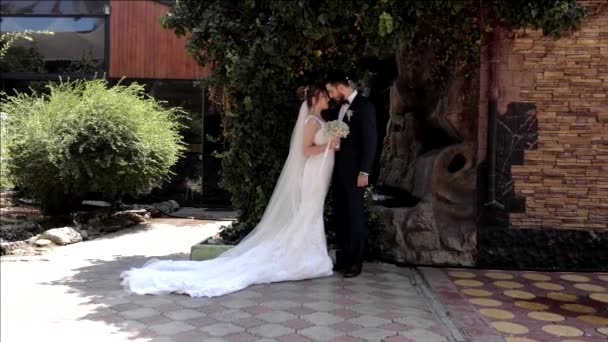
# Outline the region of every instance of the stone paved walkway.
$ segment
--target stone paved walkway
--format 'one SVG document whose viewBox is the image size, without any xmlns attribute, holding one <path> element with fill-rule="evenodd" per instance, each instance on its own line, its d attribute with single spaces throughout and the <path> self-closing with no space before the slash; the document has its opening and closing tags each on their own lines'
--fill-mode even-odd
<svg viewBox="0 0 608 342">
<path fill-rule="evenodd" d="M 462 340 L 441 309 L 418 278 L 415 270 L 380 264 L 367 264 L 363 276 L 348 281 L 338 276 L 306 281 L 256 286 L 237 293 L 214 299 L 196 299 L 180 295 L 156 296 L 140 296 L 124 293 L 119 284 L 119 272 L 134 266 L 140 266 L 151 257 L 185 259 L 192 244 L 215 233 L 222 223 L 179 219 L 156 220 L 148 229 L 143 227 L 102 239 L 59 248 L 40 258 L 5 258 L 1 264 L 1 319 L 0 340 L 4 342 L 55 341 L 152 341 L 156 342 L 175 341 L 414 341 L 432 342 Z"/>
</svg>

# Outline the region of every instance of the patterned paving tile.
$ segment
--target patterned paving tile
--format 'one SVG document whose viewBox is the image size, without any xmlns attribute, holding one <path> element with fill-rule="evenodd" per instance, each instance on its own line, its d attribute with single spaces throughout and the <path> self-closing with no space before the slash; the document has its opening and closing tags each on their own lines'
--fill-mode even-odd
<svg viewBox="0 0 608 342">
<path fill-rule="evenodd" d="M 237 310 L 229 310 L 225 311 L 221 311 L 216 313 L 208 314 L 206 315 L 218 321 L 225 322 L 233 322 L 238 320 L 252 317 L 252 314 L 249 313 L 245 311 Z"/>
<path fill-rule="evenodd" d="M 249 333 L 243 332 L 245 333 L 238 333 L 225 336 L 224 338 L 226 341 L 235 342 L 252 342 L 257 340 L 257 337 Z"/>
<path fill-rule="evenodd" d="M 247 330 L 253 334 L 261 337 L 272 338 L 276 338 L 290 334 L 294 332 L 294 329 L 288 328 L 278 324 L 267 324 Z"/>
<path fill-rule="evenodd" d="M 175 303 L 185 308 L 198 308 L 207 307 L 212 301 L 211 299 L 207 298 L 194 298 L 186 297 L 182 299 L 181 298 L 176 300 Z"/>
<path fill-rule="evenodd" d="M 300 330 L 314 326 L 314 324 L 306 320 L 302 319 L 291 319 L 293 320 L 286 321 L 282 323 L 283 326 L 296 330 Z"/>
<path fill-rule="evenodd" d="M 134 320 L 150 317 L 156 316 L 160 314 L 160 312 L 151 308 L 139 308 L 131 310 L 125 311 L 120 314 L 123 317 L 127 319 L 136 319 Z"/>
<path fill-rule="evenodd" d="M 277 339 L 280 341 L 283 342 L 309 342 L 313 341 L 311 339 L 299 334 L 292 334 L 284 336 L 283 336 Z"/>
<path fill-rule="evenodd" d="M 448 339 L 446 337 L 424 329 L 412 329 L 414 330 L 409 330 L 405 332 L 401 333 L 400 337 L 401 336 L 408 338 L 412 341 L 438 342 L 448 342 Z"/>
<path fill-rule="evenodd" d="M 260 326 L 265 324 L 267 323 L 263 321 L 252 317 L 248 318 L 246 318 L 236 319 L 231 322 L 244 328 L 249 329 Z"/>
<path fill-rule="evenodd" d="M 367 316 L 362 316 L 348 320 L 348 322 L 364 327 L 377 327 L 386 324 L 391 323 L 391 320 L 380 318 L 373 316 L 369 316 L 365 315 Z"/>
<path fill-rule="evenodd" d="M 140 319 L 137 320 L 142 323 L 143 323 L 148 326 L 163 324 L 171 322 L 169 318 L 159 315 L 156 316 L 148 317 Z M 102 321 L 106 322 L 106 319 Z"/>
<path fill-rule="evenodd" d="M 316 302 L 313 302 L 304 304 L 304 306 L 312 309 L 316 311 L 330 311 L 339 309 L 343 307 L 342 305 L 337 304 L 327 301 L 320 301 Z"/>
<path fill-rule="evenodd" d="M 197 318 L 185 321 L 187 324 L 198 327 L 203 327 L 215 324 L 219 322 L 213 318 L 208 316 L 204 316 L 204 317 Z"/>
<path fill-rule="evenodd" d="M 361 342 L 366 340 L 363 340 L 363 339 L 351 336 L 341 336 L 330 340 L 333 342 Z"/>
<path fill-rule="evenodd" d="M 257 304 L 256 302 L 248 299 L 242 299 L 238 298 L 236 299 L 230 300 L 222 302 L 222 305 L 230 309 L 239 309 L 253 306 Z"/>
<path fill-rule="evenodd" d="M 144 296 L 141 298 L 133 298 L 131 301 L 135 304 L 139 305 L 143 307 L 154 307 L 163 305 L 168 304 L 172 304 L 175 302 L 174 301 L 168 298 L 164 298 L 160 296 Z"/>
<path fill-rule="evenodd" d="M 283 310 L 299 306 L 299 304 L 293 301 L 287 300 L 272 300 L 272 297 L 269 297 L 269 299 L 267 302 L 263 302 L 262 305 L 263 306 L 270 309 L 275 310 Z"/>
<path fill-rule="evenodd" d="M 323 312 L 316 312 L 308 315 L 302 316 L 302 320 L 303 319 L 312 323 L 319 326 L 324 326 L 333 324 L 344 321 L 344 318 L 329 313 Z"/>
<path fill-rule="evenodd" d="M 286 310 L 286 311 L 298 316 L 301 316 L 310 314 L 316 311 L 307 307 L 299 306 L 301 307 L 294 307 Z"/>
<path fill-rule="evenodd" d="M 360 338 L 366 340 L 376 341 L 380 341 L 387 337 L 394 336 L 396 332 L 389 330 L 379 328 L 367 327 L 349 333 L 349 335 Z"/>
<path fill-rule="evenodd" d="M 257 306 L 248 307 L 242 310 L 252 315 L 256 315 L 271 311 L 274 309 L 260 305 L 255 305 Z"/>
<path fill-rule="evenodd" d="M 347 321 L 344 321 L 340 322 L 329 325 L 332 328 L 346 333 L 350 332 L 355 331 L 362 328 L 363 327 Z"/>
<path fill-rule="evenodd" d="M 608 339 L 601 332 L 603 328 L 608 327 L 608 301 L 603 302 L 601 298 L 608 298 L 608 285 L 604 273 L 539 272 L 517 271 L 475 270 L 446 269 L 440 272 L 444 275 L 437 275 L 438 271 L 427 269 L 425 273 L 431 285 L 436 284 L 441 276 L 451 284 L 460 297 L 451 299 L 445 293 L 443 298 L 454 305 L 459 301 L 466 303 L 471 308 L 498 333 L 502 335 L 510 342 L 523 341 L 550 341 L 561 339 L 568 339 L 584 341 L 598 341 Z M 462 315 L 464 324 L 473 329 L 472 323 L 479 326 L 478 322 L 466 322 L 472 315 Z"/>
<path fill-rule="evenodd" d="M 194 310 L 190 309 L 184 309 L 180 310 L 167 312 L 163 315 L 173 320 L 185 321 L 186 320 L 197 318 L 204 316 L 205 316 L 205 314 L 199 311 Z"/>
<path fill-rule="evenodd" d="M 312 326 L 314 327 L 307 328 L 299 331 L 299 333 L 315 341 L 328 341 L 336 338 L 341 336 L 345 336 L 346 333 L 329 327 L 321 326 Z"/>
<path fill-rule="evenodd" d="M 345 304 L 342 308 L 332 311 L 328 312 L 336 316 L 341 317 L 345 319 L 349 319 L 354 318 L 361 316 L 361 314 L 352 310 L 348 309 L 349 305 Z"/>
<path fill-rule="evenodd" d="M 230 323 L 217 323 L 201 328 L 202 331 L 214 336 L 220 337 L 244 331 L 244 328 Z"/>
<path fill-rule="evenodd" d="M 292 320 L 297 318 L 297 316 L 285 311 L 271 311 L 256 316 L 257 319 L 260 319 L 269 323 L 282 323 L 287 321 Z"/>
<path fill-rule="evenodd" d="M 195 327 L 185 323 L 178 321 L 171 321 L 171 322 L 159 324 L 151 325 L 150 329 L 160 335 L 174 335 L 183 332 L 195 329 Z"/>
</svg>

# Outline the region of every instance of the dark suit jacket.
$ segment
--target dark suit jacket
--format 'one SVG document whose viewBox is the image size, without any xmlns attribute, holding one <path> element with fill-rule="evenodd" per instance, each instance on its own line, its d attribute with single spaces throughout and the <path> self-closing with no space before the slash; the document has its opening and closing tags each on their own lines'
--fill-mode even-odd
<svg viewBox="0 0 608 342">
<path fill-rule="evenodd" d="M 366 98 L 358 94 L 348 108 L 353 113 L 349 121 L 348 115 L 344 116 L 343 121 L 349 126 L 350 134 L 340 142 L 340 150 L 335 153 L 334 181 L 349 186 L 356 186 L 356 179 L 360 171 L 371 175 L 373 168 L 377 146 L 376 112 L 373 104 Z M 329 120 L 337 120 L 339 116 L 340 105 L 329 112 Z"/>
</svg>

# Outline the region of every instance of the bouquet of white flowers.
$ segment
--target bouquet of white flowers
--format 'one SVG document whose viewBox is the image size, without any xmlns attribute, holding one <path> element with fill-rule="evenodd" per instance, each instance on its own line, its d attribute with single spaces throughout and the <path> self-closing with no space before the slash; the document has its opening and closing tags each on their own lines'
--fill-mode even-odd
<svg viewBox="0 0 608 342">
<path fill-rule="evenodd" d="M 325 125 L 325 129 L 324 134 L 330 141 L 334 139 L 342 139 L 348 136 L 350 132 L 348 125 L 344 122 L 340 120 L 334 120 L 329 122 Z M 330 144 L 329 141 L 324 152 L 323 158 L 319 172 L 322 172 L 329 149 Z"/>
<path fill-rule="evenodd" d="M 334 120 L 327 123 L 325 127 L 325 134 L 327 138 L 332 139 L 340 138 L 341 139 L 347 137 L 350 133 L 348 125 L 344 121 L 338 120 Z"/>
</svg>

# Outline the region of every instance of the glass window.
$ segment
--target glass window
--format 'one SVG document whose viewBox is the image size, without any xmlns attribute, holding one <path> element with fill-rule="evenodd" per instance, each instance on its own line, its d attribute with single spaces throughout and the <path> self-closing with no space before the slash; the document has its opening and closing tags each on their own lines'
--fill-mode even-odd
<svg viewBox="0 0 608 342">
<path fill-rule="evenodd" d="M 166 5 L 171 6 L 175 5 L 176 1 L 177 0 L 156 0 L 159 2 Z"/>
<path fill-rule="evenodd" d="M 102 15 L 106 14 L 105 8 L 108 3 L 108 0 L 3 0 L 0 4 L 0 13 L 4 15 Z"/>
<path fill-rule="evenodd" d="M 32 40 L 18 39 L 13 43 L 0 63 L 0 72 L 68 73 L 76 74 L 102 72 L 104 68 L 105 42 L 105 18 L 65 17 L 2 17 L 0 21 L 2 33 L 11 32 L 42 31 L 42 33 L 30 33 Z"/>
<path fill-rule="evenodd" d="M 223 150 L 224 146 L 222 139 L 222 118 L 219 111 L 211 108 L 208 104 L 207 100 L 203 100 L 203 93 L 198 82 L 191 80 L 158 80 L 127 79 L 119 81 L 125 85 L 135 81 L 140 84 L 145 84 L 147 93 L 156 99 L 166 101 L 168 106 L 179 106 L 188 113 L 188 119 L 183 121 L 184 128 L 181 132 L 189 149 L 171 170 L 175 173 L 169 182 L 160 189 L 154 190 L 152 194 L 158 199 L 175 199 L 182 205 L 197 206 L 201 204 L 225 206 L 229 204 L 229 195 L 219 187 L 221 172 L 221 159 L 215 155 Z"/>
</svg>

